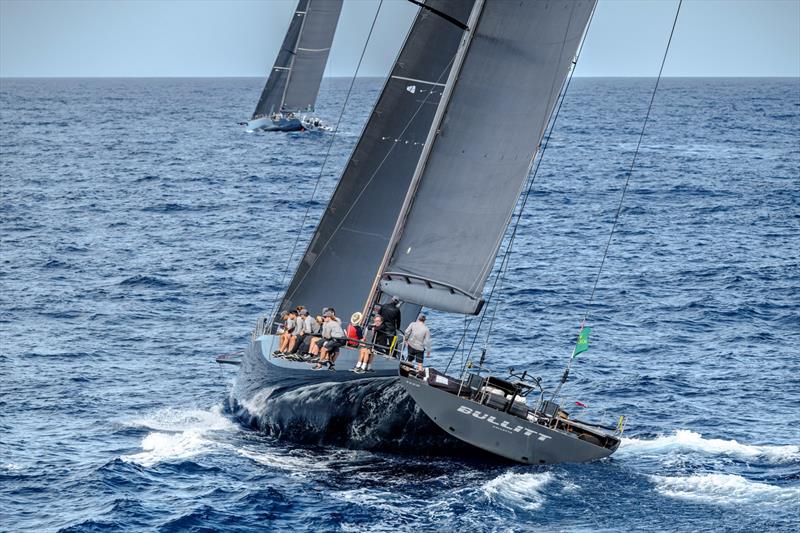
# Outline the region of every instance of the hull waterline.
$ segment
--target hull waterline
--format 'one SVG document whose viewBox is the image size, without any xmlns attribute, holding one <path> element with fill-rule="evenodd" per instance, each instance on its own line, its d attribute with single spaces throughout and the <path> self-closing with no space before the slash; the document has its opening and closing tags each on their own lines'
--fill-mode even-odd
<svg viewBox="0 0 800 533">
<path fill-rule="evenodd" d="M 290 117 L 292 118 L 283 117 L 276 119 L 269 117 L 261 117 L 249 120 L 246 124 L 246 131 L 251 132 L 259 131 L 282 132 L 291 132 L 311 130 L 318 130 L 325 131 L 330 130 L 319 119 L 304 116 L 302 117 Z"/>
</svg>

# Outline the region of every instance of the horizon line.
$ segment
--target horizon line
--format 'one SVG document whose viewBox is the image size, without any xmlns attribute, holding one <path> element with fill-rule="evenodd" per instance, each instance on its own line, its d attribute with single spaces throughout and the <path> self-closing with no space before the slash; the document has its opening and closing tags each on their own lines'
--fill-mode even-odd
<svg viewBox="0 0 800 533">
<path fill-rule="evenodd" d="M 0 80 L 19 79 L 265 79 L 265 76 L 242 75 L 196 76 L 188 75 L 182 76 L 65 76 L 0 76 Z M 715 78 L 726 79 L 758 78 L 769 79 L 800 79 L 800 75 L 680 75 L 668 76 L 664 75 L 660 78 L 691 79 L 711 79 Z M 619 75 L 600 75 L 596 76 L 586 75 L 575 75 L 574 78 L 600 79 L 631 79 L 654 78 L 658 76 Z M 372 75 L 366 76 L 357 76 L 356 79 L 384 79 L 386 76 Z M 352 79 L 352 76 L 340 76 L 323 76 L 323 79 Z"/>
</svg>

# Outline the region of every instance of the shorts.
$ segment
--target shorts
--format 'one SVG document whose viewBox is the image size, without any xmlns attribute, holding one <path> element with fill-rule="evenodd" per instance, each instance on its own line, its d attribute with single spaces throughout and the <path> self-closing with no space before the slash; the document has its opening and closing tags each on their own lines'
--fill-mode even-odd
<svg viewBox="0 0 800 533">
<path fill-rule="evenodd" d="M 408 362 L 414 362 L 415 360 L 419 363 L 423 363 L 424 359 L 424 350 L 418 350 L 408 345 Z"/>
<path fill-rule="evenodd" d="M 302 334 L 294 335 L 295 339 L 294 352 L 297 352 L 299 349 L 303 344 L 305 339 L 305 335 Z"/>
<path fill-rule="evenodd" d="M 324 343 L 323 347 L 330 353 L 337 353 L 340 347 L 344 345 L 347 341 L 347 339 L 330 339 Z"/>
</svg>

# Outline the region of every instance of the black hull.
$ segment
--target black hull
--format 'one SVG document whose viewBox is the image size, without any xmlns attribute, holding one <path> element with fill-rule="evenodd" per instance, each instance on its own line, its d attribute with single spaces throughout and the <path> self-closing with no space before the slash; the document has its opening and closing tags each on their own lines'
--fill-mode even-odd
<svg viewBox="0 0 800 533">
<path fill-rule="evenodd" d="M 256 430 L 288 441 L 314 445 L 325 445 L 413 455 L 442 455 L 481 458 L 484 454 L 476 453 L 474 448 L 452 438 L 434 424 L 415 404 L 399 383 L 396 362 L 376 377 L 364 378 L 347 370 L 310 372 L 310 365 L 303 363 L 292 364 L 264 356 L 264 349 L 269 347 L 269 337 L 263 337 L 251 343 L 244 355 L 229 400 L 229 409 L 241 423 Z"/>
</svg>

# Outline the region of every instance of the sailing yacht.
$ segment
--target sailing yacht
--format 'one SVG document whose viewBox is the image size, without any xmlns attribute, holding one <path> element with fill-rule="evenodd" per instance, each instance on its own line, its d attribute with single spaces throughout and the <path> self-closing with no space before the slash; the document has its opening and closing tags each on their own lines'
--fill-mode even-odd
<svg viewBox="0 0 800 533">
<path fill-rule="evenodd" d="M 455 314 L 478 315 L 484 305 L 483 291 L 535 156 L 594 9 L 595 0 L 545 0 L 525 3 L 502 0 L 428 0 L 422 5 L 378 101 L 323 216 L 272 319 L 261 320 L 243 357 L 233 394 L 244 405 L 256 395 L 324 382 L 398 378 L 420 408 L 447 432 L 479 448 L 528 464 L 592 460 L 612 454 L 620 439 L 598 427 L 572 420 L 553 402 L 529 407 L 525 397 L 538 386 L 523 374 L 512 381 L 474 374 L 455 379 L 429 368 L 423 375 L 393 358 L 376 355 L 375 373 L 313 372 L 310 364 L 274 354 L 277 311 L 302 305 L 311 310 L 334 307 L 344 316 L 358 310 L 368 317 L 381 303 L 394 296 L 402 301 L 403 326 L 424 307 Z M 355 349 L 343 348 L 337 367 L 346 368 L 358 358 Z M 507 117 L 499 109 L 515 109 L 515 128 L 507 128 Z"/>
<path fill-rule="evenodd" d="M 268 131 L 297 131 L 320 128 L 323 124 L 313 113 L 317 97 L 343 3 L 343 0 L 299 0 L 284 40 L 255 110 L 245 127 L 249 131 L 261 130 Z"/>
</svg>

